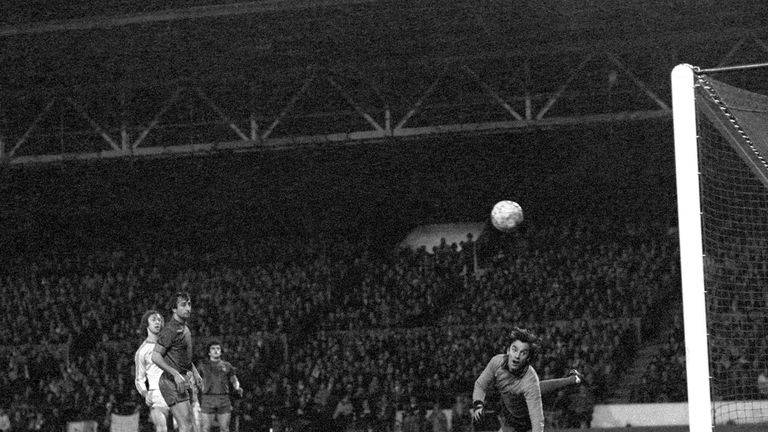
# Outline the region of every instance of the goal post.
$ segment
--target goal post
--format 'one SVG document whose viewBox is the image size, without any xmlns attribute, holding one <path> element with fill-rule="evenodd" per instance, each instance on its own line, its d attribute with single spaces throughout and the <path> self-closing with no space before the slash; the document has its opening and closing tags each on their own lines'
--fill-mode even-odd
<svg viewBox="0 0 768 432">
<path fill-rule="evenodd" d="M 689 417 L 689 426 L 691 431 L 706 431 L 712 429 L 711 397 L 707 337 L 702 235 L 700 193 L 699 188 L 697 142 L 697 132 L 694 70 L 691 66 L 683 64 L 675 67 L 672 72 L 673 129 L 674 133 L 679 237 L 683 299 L 684 329 L 686 353 L 686 371 Z"/>
<path fill-rule="evenodd" d="M 764 82 L 768 64 L 740 66 L 707 70 L 684 64 L 675 67 L 671 73 L 680 251 L 686 354 L 686 372 L 690 431 L 710 431 L 726 424 L 760 424 L 768 427 L 768 96 L 713 79 L 709 73 L 764 68 L 742 82 L 754 84 Z"/>
</svg>

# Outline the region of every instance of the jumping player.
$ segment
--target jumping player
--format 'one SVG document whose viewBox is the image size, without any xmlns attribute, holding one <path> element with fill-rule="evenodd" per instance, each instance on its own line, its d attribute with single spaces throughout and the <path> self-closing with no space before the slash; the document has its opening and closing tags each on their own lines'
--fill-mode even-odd
<svg viewBox="0 0 768 432">
<path fill-rule="evenodd" d="M 571 370 L 567 378 L 539 381 L 538 374 L 531 365 L 536 359 L 539 349 L 539 338 L 530 331 L 516 327 L 510 334 L 511 343 L 505 354 L 498 354 L 493 357 L 475 382 L 473 393 L 473 418 L 476 422 L 483 415 L 486 392 L 493 386 L 500 393 L 503 409 L 498 415 L 502 432 L 544 432 L 544 418 L 541 393 L 548 393 L 567 386 L 582 383 L 583 379 L 579 371 Z"/>
<path fill-rule="evenodd" d="M 146 338 L 136 352 L 134 357 L 135 367 L 135 386 L 150 409 L 149 418 L 155 426 L 155 432 L 167 432 L 169 408 L 159 390 L 159 380 L 163 371 L 152 361 L 152 354 L 160 331 L 163 327 L 164 320 L 161 314 L 155 310 L 148 310 L 143 315 L 141 321 L 141 328 L 146 330 Z"/>
<path fill-rule="evenodd" d="M 194 415 L 191 401 L 193 384 L 201 388 L 202 380 L 192 360 L 193 352 L 191 332 L 186 324 L 191 315 L 191 300 L 189 294 L 185 292 L 177 292 L 172 296 L 169 306 L 173 313 L 172 318 L 163 328 L 160 333 L 152 355 L 153 362 L 163 370 L 159 380 L 159 388 L 178 426 L 179 432 L 189 432 L 195 429 Z"/>
<path fill-rule="evenodd" d="M 232 404 L 229 396 L 232 391 L 241 397 L 243 392 L 236 374 L 235 368 L 228 362 L 221 359 L 222 350 L 220 341 L 211 341 L 208 346 L 209 359 L 203 361 L 197 366 L 203 378 L 203 387 L 201 393 L 201 403 L 203 432 L 209 432 L 215 416 L 221 432 L 229 432 L 232 409 Z"/>
</svg>

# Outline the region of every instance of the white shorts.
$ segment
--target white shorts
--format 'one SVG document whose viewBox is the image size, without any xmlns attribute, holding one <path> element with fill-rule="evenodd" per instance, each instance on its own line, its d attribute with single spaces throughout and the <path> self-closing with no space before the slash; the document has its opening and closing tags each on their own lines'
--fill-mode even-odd
<svg viewBox="0 0 768 432">
<path fill-rule="evenodd" d="M 153 389 L 155 390 L 150 389 L 147 394 L 145 401 L 147 405 L 151 408 L 155 408 L 168 409 L 168 406 L 166 402 L 159 389 Z"/>
</svg>

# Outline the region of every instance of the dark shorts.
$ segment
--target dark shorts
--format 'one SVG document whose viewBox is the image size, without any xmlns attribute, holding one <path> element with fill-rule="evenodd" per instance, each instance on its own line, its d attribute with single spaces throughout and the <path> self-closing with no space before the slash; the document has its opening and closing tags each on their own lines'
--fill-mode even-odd
<svg viewBox="0 0 768 432">
<path fill-rule="evenodd" d="M 203 394 L 201 397 L 201 411 L 205 414 L 223 414 L 232 412 L 232 405 L 228 395 L 207 395 Z"/>
<path fill-rule="evenodd" d="M 166 372 L 163 372 L 159 380 L 159 389 L 168 406 L 172 406 L 176 404 L 190 400 L 190 390 L 188 387 L 182 392 L 178 392 L 175 382 L 172 376 Z"/>
</svg>

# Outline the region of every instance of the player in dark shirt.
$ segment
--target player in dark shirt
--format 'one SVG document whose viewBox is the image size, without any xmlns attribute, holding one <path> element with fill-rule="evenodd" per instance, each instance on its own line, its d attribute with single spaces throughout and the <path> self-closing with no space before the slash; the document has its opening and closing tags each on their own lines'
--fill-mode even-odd
<svg viewBox="0 0 768 432">
<path fill-rule="evenodd" d="M 160 333 L 152 355 L 152 361 L 163 370 L 159 384 L 160 390 L 178 425 L 179 432 L 191 432 L 194 427 L 194 415 L 191 402 L 192 397 L 191 393 L 194 385 L 201 386 L 202 380 L 192 360 L 192 340 L 191 333 L 186 323 L 191 315 L 191 300 L 189 294 L 184 292 L 177 292 L 173 296 L 169 305 L 173 313 L 172 318 L 168 320 Z"/>
<path fill-rule="evenodd" d="M 203 385 L 201 393 L 201 406 L 203 421 L 203 432 L 209 432 L 214 418 L 218 423 L 220 432 L 229 432 L 229 427 L 232 410 L 232 404 L 230 398 L 230 393 L 235 393 L 238 397 L 242 396 L 243 390 L 236 375 L 236 371 L 232 364 L 221 359 L 222 350 L 220 341 L 211 341 L 208 346 L 209 359 L 200 362 L 198 369 L 203 379 Z"/>
</svg>

